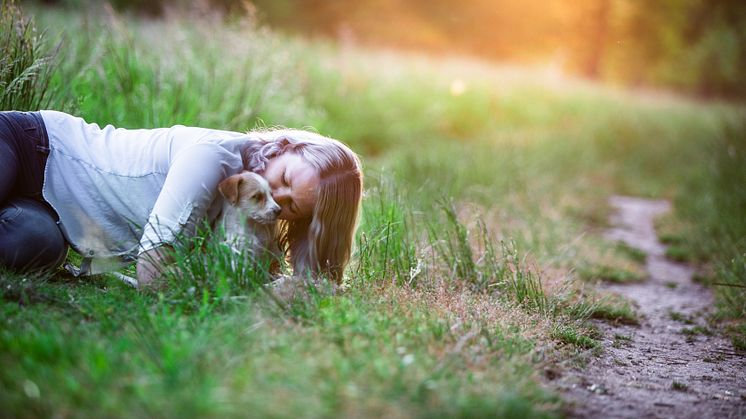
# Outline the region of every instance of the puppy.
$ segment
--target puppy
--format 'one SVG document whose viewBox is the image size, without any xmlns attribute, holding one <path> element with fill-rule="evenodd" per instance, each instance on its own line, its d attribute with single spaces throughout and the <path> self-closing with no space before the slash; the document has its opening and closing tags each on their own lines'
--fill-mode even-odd
<svg viewBox="0 0 746 419">
<path fill-rule="evenodd" d="M 266 180 L 260 175 L 250 172 L 244 172 L 231 176 L 219 183 L 218 188 L 223 200 L 222 210 L 215 223 L 215 228 L 222 228 L 225 233 L 225 242 L 238 254 L 248 253 L 256 262 L 266 258 L 272 258 L 271 270 L 274 274 L 279 268 L 279 260 L 281 253 L 277 240 L 277 218 L 281 211 L 281 207 L 272 199 L 270 187 Z"/>
</svg>

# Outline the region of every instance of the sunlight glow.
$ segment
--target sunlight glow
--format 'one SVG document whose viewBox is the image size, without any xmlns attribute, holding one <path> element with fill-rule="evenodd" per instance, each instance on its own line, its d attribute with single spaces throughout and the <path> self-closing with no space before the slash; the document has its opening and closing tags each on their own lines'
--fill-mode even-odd
<svg viewBox="0 0 746 419">
<path fill-rule="evenodd" d="M 452 96 L 460 96 L 466 92 L 466 85 L 464 81 L 460 79 L 454 79 L 451 83 L 450 88 L 450 92 Z"/>
</svg>

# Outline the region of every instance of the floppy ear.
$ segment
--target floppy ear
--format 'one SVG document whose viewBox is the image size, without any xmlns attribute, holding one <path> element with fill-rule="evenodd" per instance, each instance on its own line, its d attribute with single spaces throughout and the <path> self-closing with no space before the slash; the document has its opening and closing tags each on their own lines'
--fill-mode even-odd
<svg viewBox="0 0 746 419">
<path fill-rule="evenodd" d="M 227 200 L 231 203 L 235 205 L 238 203 L 239 195 L 239 188 L 243 180 L 242 176 L 238 175 L 233 175 L 222 181 L 218 186 L 218 190 L 223 196 Z"/>
</svg>

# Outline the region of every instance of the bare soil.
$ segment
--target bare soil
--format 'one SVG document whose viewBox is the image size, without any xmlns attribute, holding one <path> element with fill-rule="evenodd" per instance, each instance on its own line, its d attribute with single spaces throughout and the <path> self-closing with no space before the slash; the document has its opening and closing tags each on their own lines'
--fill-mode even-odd
<svg viewBox="0 0 746 419">
<path fill-rule="evenodd" d="M 714 304 L 711 290 L 692 281 L 693 270 L 690 266 L 669 260 L 664 256 L 665 246 L 659 242 L 653 226 L 653 218 L 670 210 L 669 202 L 616 196 L 610 199 L 610 203 L 617 211 L 610 220 L 614 227 L 605 233 L 608 239 L 622 241 L 647 253 L 646 262 L 647 280 L 638 283 L 598 285 L 602 291 L 617 293 L 632 301 L 640 318 L 640 326 L 614 325 L 601 322 L 596 323 L 604 335 L 603 350 L 599 356 L 590 355 L 585 368 L 575 367 L 554 382 L 570 405 L 568 416 L 584 418 L 746 418 L 746 355 L 735 351 L 729 341 L 720 335 L 706 320 Z"/>
</svg>

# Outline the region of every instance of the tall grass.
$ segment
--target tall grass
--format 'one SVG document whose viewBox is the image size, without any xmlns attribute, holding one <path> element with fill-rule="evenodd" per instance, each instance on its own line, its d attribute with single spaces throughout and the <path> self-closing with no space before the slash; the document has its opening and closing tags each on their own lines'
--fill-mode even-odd
<svg viewBox="0 0 746 419">
<path fill-rule="evenodd" d="M 271 265 L 278 262 L 268 258 L 258 259 L 247 253 L 238 251 L 223 239 L 225 236 L 223 231 L 210 232 L 208 226 L 193 237 L 179 239 L 172 253 L 173 261 L 165 275 L 168 290 L 164 295 L 169 304 L 187 313 L 199 313 L 200 317 L 208 316 L 236 302 L 249 298 L 248 295 L 258 291 L 264 291 L 273 296 L 265 286 L 272 280 Z"/>
<path fill-rule="evenodd" d="M 446 274 L 453 280 L 480 285 L 485 281 L 478 274 L 473 252 L 467 229 L 459 220 L 452 202 L 446 201 L 440 201 L 439 206 L 445 218 L 436 217 L 427 221 L 428 229 L 428 237 L 430 245 L 435 251 L 447 268 Z"/>
<path fill-rule="evenodd" d="M 43 40 L 44 33 L 38 33 L 33 21 L 25 17 L 15 0 L 3 0 L 0 9 L 0 110 L 19 110 L 23 111 L 36 110 L 47 106 L 51 99 L 49 90 L 51 78 L 55 65 L 55 52 L 46 50 Z"/>
<path fill-rule="evenodd" d="M 746 297 L 746 218 L 743 213 L 746 206 L 746 155 L 746 113 L 742 111 L 728 115 L 716 133 L 703 145 L 702 155 L 710 163 L 700 171 L 687 178 L 687 190 L 679 195 L 676 201 L 677 207 L 691 226 L 682 233 L 685 244 L 698 259 L 708 261 L 715 276 L 709 280 L 714 283 L 721 317 L 737 321 L 732 327 L 734 342 L 739 348 L 746 348 Z"/>
<path fill-rule="evenodd" d="M 524 258 L 520 256 L 515 243 L 496 243 L 483 221 L 478 220 L 475 228 L 470 230 L 459 217 L 453 202 L 443 198 L 439 201 L 438 212 L 425 213 L 411 209 L 405 213 L 401 210 L 412 206 L 401 197 L 390 181 L 379 182 L 383 184 L 369 192 L 363 208 L 363 220 L 357 245 L 354 279 L 366 283 L 372 281 L 388 281 L 392 284 L 427 287 L 437 283 L 450 284 L 454 290 L 464 286 L 475 292 L 492 292 L 529 309 L 549 315 L 549 300 L 542 287 L 539 275 L 529 267 Z"/>
<path fill-rule="evenodd" d="M 369 179 L 356 243 L 354 275 L 357 281 L 388 281 L 399 284 L 412 284 L 421 273 L 421 264 L 416 251 L 418 237 L 413 227 L 414 217 L 411 207 L 407 206 L 397 189 L 387 177 L 378 177 L 376 184 Z"/>
<path fill-rule="evenodd" d="M 301 90 L 301 81 L 295 77 L 297 61 L 291 58 L 292 49 L 280 47 L 280 39 L 262 31 L 238 27 L 233 30 L 215 30 L 197 19 L 185 24 L 163 22 L 159 23 L 133 21 L 103 10 L 94 17 L 84 14 L 67 16 L 83 29 L 74 36 L 75 41 L 66 43 L 59 55 L 64 58 L 58 76 L 71 103 L 68 109 L 89 119 L 131 128 L 163 127 L 173 125 L 202 126 L 243 131 L 281 121 L 286 126 L 304 126 L 313 113 L 306 105 Z"/>
</svg>

